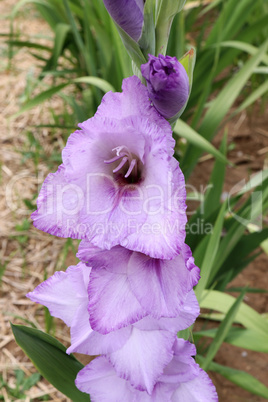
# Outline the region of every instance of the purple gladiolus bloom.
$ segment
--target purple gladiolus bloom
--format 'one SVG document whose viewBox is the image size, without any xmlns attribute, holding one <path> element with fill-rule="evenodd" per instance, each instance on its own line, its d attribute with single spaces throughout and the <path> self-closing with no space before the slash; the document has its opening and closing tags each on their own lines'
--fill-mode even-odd
<svg viewBox="0 0 268 402">
<path fill-rule="evenodd" d="M 35 226 L 39 229 L 54 235 L 88 240 L 104 250 L 118 245 L 146 254 L 154 258 L 173 259 L 180 251 L 185 239 L 186 209 L 185 201 L 186 194 L 184 177 L 176 160 L 173 156 L 175 142 L 172 136 L 170 124 L 161 116 L 151 104 L 146 88 L 135 75 L 123 81 L 123 93 L 110 92 L 105 95 L 94 117 L 80 124 L 80 128 L 71 135 L 62 153 L 63 162 L 56 173 L 49 174 L 42 187 L 37 202 L 38 209 L 31 215 Z"/>
<path fill-rule="evenodd" d="M 104 0 L 104 4 L 107 10 L 116 23 L 131 37 L 136 41 L 138 41 L 141 35 L 143 23 L 143 16 L 144 0 Z"/>
<path fill-rule="evenodd" d="M 182 339 L 176 339 L 173 348 L 173 358 L 166 366 L 162 375 L 160 375 L 151 393 L 140 390 L 132 386 L 130 382 L 119 377 L 113 367 L 105 357 L 99 357 L 95 359 L 78 373 L 76 380 L 76 386 L 83 392 L 90 394 L 92 402 L 124 401 L 129 402 L 211 402 L 217 402 L 218 398 L 215 387 L 206 373 L 199 366 L 192 357 L 196 352 L 194 345 Z"/>
<path fill-rule="evenodd" d="M 184 244 L 181 253 L 172 260 L 161 260 L 151 258 L 143 254 L 131 251 L 119 246 L 114 247 L 110 251 L 98 249 L 86 241 L 82 241 L 79 247 L 78 258 L 92 267 L 88 289 L 89 300 L 90 322 L 93 329 L 103 334 L 125 327 L 138 321 L 144 317 L 150 316 L 156 319 L 177 317 L 185 309 L 185 302 L 188 306 L 185 328 L 189 326 L 199 314 L 199 306 L 192 289 L 199 281 L 199 269 L 194 264 L 190 248 Z"/>
<path fill-rule="evenodd" d="M 143 76 L 147 82 L 147 86 L 150 97 L 155 107 L 161 115 L 167 119 L 170 119 L 177 115 L 183 107 L 187 101 L 189 96 L 189 79 L 185 69 L 181 63 L 175 57 L 165 56 L 161 55 L 157 57 L 149 55 L 149 61 L 145 64 L 141 65 L 141 71 Z"/>
<path fill-rule="evenodd" d="M 71 328 L 71 346 L 67 349 L 67 353 L 77 352 L 92 355 L 104 354 L 111 363 L 119 376 L 128 380 L 132 385 L 141 390 L 145 390 L 151 393 L 158 377 L 163 373 L 164 368 L 171 360 L 173 356 L 172 348 L 178 331 L 189 327 L 195 320 L 200 311 L 193 290 L 190 291 L 180 312 L 175 318 L 162 318 L 158 320 L 151 316 L 146 316 L 133 324 L 104 335 L 93 330 L 90 325 L 90 309 L 88 309 L 90 295 L 88 291 L 91 279 L 92 269 L 80 262 L 78 265 L 69 267 L 66 272 L 58 271 L 50 278 L 42 283 L 32 292 L 27 295 L 31 300 L 46 306 L 52 315 L 61 319 Z M 122 306 L 132 311 L 132 305 L 125 305 L 123 300 Z M 120 315 L 120 311 L 114 312 Z M 119 288 L 121 284 L 119 280 Z"/>
</svg>

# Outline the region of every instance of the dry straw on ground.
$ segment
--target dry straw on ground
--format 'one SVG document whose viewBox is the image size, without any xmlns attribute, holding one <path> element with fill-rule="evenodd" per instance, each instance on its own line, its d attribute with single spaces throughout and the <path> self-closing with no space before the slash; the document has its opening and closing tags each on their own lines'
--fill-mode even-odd
<svg viewBox="0 0 268 402">
<path fill-rule="evenodd" d="M 24 160 L 21 151 L 27 147 L 25 129 L 34 125 L 51 122 L 51 114 L 48 109 L 60 110 L 62 103 L 60 97 L 55 97 L 51 102 L 35 108 L 15 119 L 9 118 L 20 109 L 19 99 L 25 92 L 27 77 L 30 71 L 33 76 L 37 76 L 36 60 L 31 56 L 26 48 L 21 49 L 13 58 L 12 67 L 8 71 L 7 47 L 3 37 L 0 46 L 1 57 L 0 66 L 0 177 L 0 273 L 3 273 L 0 288 L 0 373 L 11 388 L 15 387 L 15 381 L 14 369 L 22 369 L 26 376 L 36 371 L 33 365 L 16 344 L 11 331 L 9 322 L 24 324 L 26 319 L 35 324 L 37 328 L 44 330 L 44 319 L 43 308 L 33 303 L 25 297 L 26 293 L 34 289 L 44 278 L 44 274 L 51 276 L 56 268 L 60 268 L 65 240 L 52 237 L 32 228 L 24 232 L 16 229 L 17 225 L 21 225 L 23 221 L 29 220 L 30 212 L 24 204 L 23 199 L 32 199 L 43 179 L 48 172 L 48 167 L 43 163 L 38 164 L 38 175 L 32 159 Z M 17 17 L 15 26 L 16 32 L 21 32 L 21 39 L 36 35 L 48 36 L 52 35 L 49 28 L 43 21 L 39 20 L 32 10 L 28 7 L 22 16 Z M 69 401 L 65 397 L 43 379 L 26 392 L 26 401 L 37 400 L 44 395 L 48 395 L 51 401 Z M 0 6 L 1 33 L 9 33 L 9 21 L 8 16 L 17 0 L 1 0 Z M 48 129 L 37 130 L 33 128 L 33 134 L 37 135 L 42 147 L 42 151 L 50 155 L 56 142 L 51 143 Z M 69 341 L 69 330 L 59 322 L 57 326 L 56 335 L 59 340 L 67 345 Z M 12 400 L 5 387 L 0 390 L 5 402 Z M 57 140 L 62 148 L 63 143 L 59 134 Z M 22 236 L 28 236 L 24 242 Z"/>
</svg>

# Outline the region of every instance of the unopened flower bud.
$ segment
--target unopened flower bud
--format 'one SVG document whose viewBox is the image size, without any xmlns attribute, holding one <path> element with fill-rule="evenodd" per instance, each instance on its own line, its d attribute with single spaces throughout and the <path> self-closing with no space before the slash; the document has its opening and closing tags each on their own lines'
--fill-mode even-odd
<svg viewBox="0 0 268 402">
<path fill-rule="evenodd" d="M 144 0 L 104 0 L 104 4 L 107 10 L 113 19 L 130 37 L 136 41 L 138 41 L 142 33 L 143 19 Z"/>
<path fill-rule="evenodd" d="M 161 55 L 157 57 L 149 55 L 149 61 L 145 64 L 141 65 L 141 71 L 143 76 L 147 82 L 147 88 L 151 99 L 155 107 L 161 115 L 167 119 L 172 119 L 177 115 L 179 118 L 179 113 L 188 100 L 189 94 L 189 79 L 185 69 L 181 63 L 175 57 L 165 56 Z"/>
</svg>

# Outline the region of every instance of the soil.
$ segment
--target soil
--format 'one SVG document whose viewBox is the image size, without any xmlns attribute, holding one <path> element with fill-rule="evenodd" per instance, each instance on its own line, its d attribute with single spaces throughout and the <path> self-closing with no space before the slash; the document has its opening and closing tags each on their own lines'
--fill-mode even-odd
<svg viewBox="0 0 268 402">
<path fill-rule="evenodd" d="M 28 88 L 25 80 L 31 75 L 37 77 L 36 61 L 25 48 L 15 54 L 11 69 L 7 69 L 7 48 L 3 41 L 0 45 L 1 58 L 0 65 L 0 122 L 2 129 L 0 133 L 0 195 L 0 275 L 2 275 L 0 289 L 0 373 L 11 388 L 15 387 L 14 369 L 21 369 L 27 377 L 36 370 L 15 342 L 8 321 L 18 324 L 25 324 L 25 320 L 32 322 L 37 328 L 45 330 L 44 309 L 25 298 L 25 294 L 39 284 L 45 276 L 50 277 L 56 269 L 63 269 L 77 262 L 72 249 L 66 247 L 66 240 L 53 237 L 36 230 L 30 225 L 23 230 L 23 223 L 30 222 L 29 217 L 30 212 L 25 206 L 23 199 L 30 200 L 50 170 L 45 160 L 41 159 L 38 164 L 38 175 L 36 175 L 36 167 L 32 158 L 26 159 L 22 151 L 27 150 L 30 146 L 26 139 L 25 131 L 31 131 L 40 142 L 41 146 L 48 159 L 56 145 L 60 149 L 65 145 L 59 132 L 55 136 L 55 140 L 51 143 L 51 134 L 46 128 L 38 129 L 31 126 L 42 122 L 47 124 L 52 123 L 50 109 L 61 110 L 62 106 L 61 100 L 57 97 L 13 120 L 8 119 L 20 108 L 20 97 L 26 96 Z M 236 167 L 227 167 L 227 171 L 224 191 L 229 192 L 238 182 L 267 167 L 268 143 L 267 113 L 261 112 L 262 106 L 258 103 L 249 112 L 244 112 L 226 124 L 224 128 L 228 127 L 228 143 L 232 149 L 228 153 L 228 159 L 234 163 Z M 218 363 L 248 372 L 268 386 L 268 354 L 262 354 L 223 344 L 215 359 Z M 233 281 L 230 286 L 249 286 L 268 290 L 267 255 L 262 254 Z M 46 36 L 51 36 L 50 29 L 34 12 L 27 8 L 21 16 L 16 19 L 16 30 L 24 34 L 20 39 L 43 35 L 42 43 L 47 44 Z M 257 402 L 265 400 L 245 391 L 219 376 L 211 373 L 221 401 L 235 402 L 240 401 Z M 48 394 L 51 401 L 70 401 L 41 378 L 26 394 L 26 402 L 31 400 L 36 401 Z M 191 177 L 190 183 L 198 189 L 200 185 L 206 185 L 215 160 L 206 155 L 202 157 L 198 166 Z M 260 313 L 267 313 L 268 294 L 250 294 L 245 297 L 246 302 Z M 8 33 L 9 27 L 8 15 L 17 0 L 3 0 L 0 4 L 1 33 Z M 52 332 L 64 345 L 69 345 L 69 332 L 59 320 L 55 320 Z M 11 401 L 6 388 L 1 389 L 5 401 Z M 219 133 L 214 142 L 215 147 L 219 145 L 223 133 Z M 74 248 L 78 248 L 75 241 Z"/>
</svg>

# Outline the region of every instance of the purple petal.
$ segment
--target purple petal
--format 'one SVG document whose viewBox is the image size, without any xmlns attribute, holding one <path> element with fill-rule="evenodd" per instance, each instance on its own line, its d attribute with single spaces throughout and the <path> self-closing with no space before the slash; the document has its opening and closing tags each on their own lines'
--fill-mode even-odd
<svg viewBox="0 0 268 402">
<path fill-rule="evenodd" d="M 89 241 L 84 240 L 80 243 L 78 251 L 77 257 L 90 266 L 95 270 L 105 267 L 109 272 L 119 274 L 126 274 L 128 262 L 133 252 L 120 246 L 113 247 L 111 250 L 104 250 L 92 245 Z"/>
<path fill-rule="evenodd" d="M 107 357 L 114 367 L 119 376 L 127 380 L 136 388 L 140 390 L 146 390 L 150 395 L 158 378 L 163 372 L 164 368 L 171 360 L 173 356 L 172 346 L 177 336 L 167 331 L 141 331 L 133 326 L 132 333 L 129 339 L 121 349 L 111 354 L 107 355 Z"/>
<path fill-rule="evenodd" d="M 183 382 L 189 381 L 195 378 L 199 373 L 199 366 L 197 365 L 192 357 L 196 355 L 196 349 L 194 345 L 189 342 L 182 339 L 177 339 L 173 347 L 174 349 L 174 356 L 171 362 L 167 366 L 164 371 L 163 375 L 159 379 L 159 381 L 164 382 L 177 384 Z"/>
<path fill-rule="evenodd" d="M 131 327 L 124 328 L 106 335 L 99 334 L 99 333 L 92 330 L 89 321 L 89 315 L 87 309 L 87 302 L 86 304 L 81 305 L 76 314 L 71 327 L 71 346 L 67 350 L 68 354 L 75 352 L 90 355 L 95 355 L 111 353 L 117 350 L 123 346 L 129 337 L 131 333 Z"/>
<path fill-rule="evenodd" d="M 131 291 L 129 283 L 126 274 L 119 274 L 110 272 L 104 268 L 100 268 L 96 270 L 92 270 L 88 289 L 89 299 L 88 309 L 90 316 L 90 324 L 95 331 L 105 334 L 128 325 L 139 320 L 146 315 L 146 311 L 142 309 L 139 303 Z"/>
<path fill-rule="evenodd" d="M 196 354 L 195 346 L 189 342 L 182 339 L 176 339 L 174 346 L 174 356 L 171 362 L 166 367 L 163 374 L 159 378 L 159 385 L 165 388 L 169 387 L 174 391 L 170 400 L 173 402 L 179 401 L 192 402 L 198 402 L 217 401 L 218 399 L 215 387 L 207 375 L 199 366 L 192 357 Z"/>
<path fill-rule="evenodd" d="M 181 310 L 189 291 L 195 282 L 192 277 L 195 271 L 189 271 L 186 266 L 184 257 L 182 253 L 170 261 L 166 260 L 153 259 L 140 253 L 133 253 L 128 264 L 128 278 L 133 292 L 143 308 L 152 316 L 156 318 L 165 317 L 176 317 Z"/>
<path fill-rule="evenodd" d="M 190 276 L 191 280 L 188 285 L 189 286 L 188 288 L 189 292 L 194 286 L 196 286 L 200 278 L 200 269 L 195 265 L 194 260 L 190 247 L 186 244 L 184 244 L 184 245 L 182 248 L 182 253 L 185 260 L 185 263 L 188 270 L 191 274 Z"/>
<path fill-rule="evenodd" d="M 93 257 L 103 250 L 98 247 L 93 245 L 93 244 L 86 240 L 82 240 L 79 245 L 77 255 L 76 253 L 77 258 L 83 262 L 84 263 L 88 263 L 89 259 L 92 255 Z M 101 258 L 99 267 L 102 267 L 103 265 L 102 260 Z"/>
<path fill-rule="evenodd" d="M 78 257 L 92 267 L 91 280 L 89 286 L 89 295 L 90 299 L 89 308 L 91 316 L 91 324 L 95 330 L 104 333 L 117 329 L 123 325 L 128 325 L 136 322 L 148 314 L 155 318 L 166 317 L 173 317 L 174 320 L 164 320 L 162 328 L 157 319 L 155 324 L 145 319 L 138 324 L 142 329 L 147 321 L 146 329 L 153 325 L 152 329 L 158 328 L 162 329 L 170 327 L 176 332 L 192 325 L 199 313 L 199 306 L 193 291 L 188 292 L 197 283 L 199 276 L 199 269 L 191 262 L 190 268 L 188 262 L 192 259 L 189 247 L 184 245 L 181 254 L 171 261 L 164 261 L 153 259 L 145 255 L 128 250 L 119 246 L 115 247 L 108 251 L 96 248 L 86 241 L 81 241 L 79 248 Z M 115 290 L 120 286 L 120 291 Z"/>
<path fill-rule="evenodd" d="M 172 156 L 173 154 L 173 149 L 175 145 L 175 141 L 172 136 L 172 132 L 170 124 L 159 114 L 151 103 L 146 86 L 141 83 L 140 79 L 136 76 L 132 76 L 123 80 L 122 87 L 122 92 L 109 92 L 104 95 L 100 104 L 94 117 L 79 124 L 79 127 L 85 132 L 89 131 L 93 121 L 105 118 L 120 120 L 130 117 L 138 116 L 142 118 L 147 119 L 153 124 L 157 125 L 162 130 L 166 137 L 167 143 L 167 148 Z"/>
<path fill-rule="evenodd" d="M 180 251 L 185 239 L 185 225 L 187 221 L 186 214 L 186 194 L 184 177 L 179 167 L 179 163 L 173 158 L 168 157 L 164 150 L 167 146 L 161 141 L 157 150 L 157 142 L 155 138 L 155 151 L 151 150 L 147 155 L 146 164 L 146 174 L 143 181 L 139 186 L 140 195 L 143 199 L 141 213 L 128 219 L 128 235 L 123 238 L 120 243 L 124 247 L 146 254 L 154 258 L 171 259 L 175 257 Z M 124 203 L 124 210 L 130 210 L 129 206 Z M 162 141 L 165 140 L 162 136 Z"/>
<path fill-rule="evenodd" d="M 187 328 L 193 324 L 200 313 L 200 309 L 199 304 L 195 295 L 194 290 L 191 290 L 187 295 L 183 308 L 179 315 L 179 317 L 175 319 L 178 323 L 177 327 L 179 331 Z M 172 320 L 168 318 L 164 320 Z M 176 325 L 174 322 L 174 326 Z"/>
<path fill-rule="evenodd" d="M 208 402 L 218 401 L 218 396 L 214 385 L 210 379 L 206 372 L 199 368 L 199 375 L 190 381 L 180 383 L 178 387 L 171 397 L 171 401 L 174 402 L 180 401 L 187 402 Z"/>
<path fill-rule="evenodd" d="M 136 41 L 138 41 L 141 35 L 143 23 L 143 10 L 144 4 L 143 0 L 104 0 L 105 7 L 114 20 L 130 37 Z"/>
<path fill-rule="evenodd" d="M 84 196 L 80 188 L 74 183 L 69 183 L 65 175 L 65 169 L 64 165 L 60 165 L 56 173 L 50 173 L 45 180 L 43 184 L 37 200 L 37 209 L 31 216 L 34 226 L 40 230 L 61 237 L 81 238 L 80 229 L 79 225 L 73 223 L 78 222 L 80 209 L 84 202 Z"/>
<path fill-rule="evenodd" d="M 84 285 L 83 273 L 82 272 L 84 268 L 90 274 L 90 268 L 81 263 L 76 266 L 70 266 L 66 272 L 58 271 L 51 277 L 36 287 L 35 290 L 27 294 L 27 295 L 31 300 L 44 305 L 49 309 L 51 315 L 62 319 L 69 327 L 82 300 L 77 295 L 76 290 L 71 279 L 70 273 L 76 272 L 77 280 L 78 282 L 80 280 L 82 290 Z"/>
<path fill-rule="evenodd" d="M 187 296 L 184 304 L 181 311 L 177 317 L 173 318 L 163 318 L 157 319 L 149 316 L 145 317 L 141 320 L 133 324 L 137 328 L 141 330 L 153 331 L 154 330 L 166 330 L 176 334 L 178 331 L 186 329 L 194 323 L 200 312 L 199 305 L 194 292 L 193 289 Z"/>
<path fill-rule="evenodd" d="M 79 372 L 75 381 L 77 388 L 83 392 L 90 394 L 91 400 L 93 402 L 107 402 L 116 401 L 120 402 L 124 401 L 143 402 L 151 402 L 151 397 L 145 392 L 139 391 L 130 386 L 128 382 L 117 376 L 115 371 L 111 364 L 103 357 L 97 357 L 90 364 L 85 367 Z"/>
</svg>

